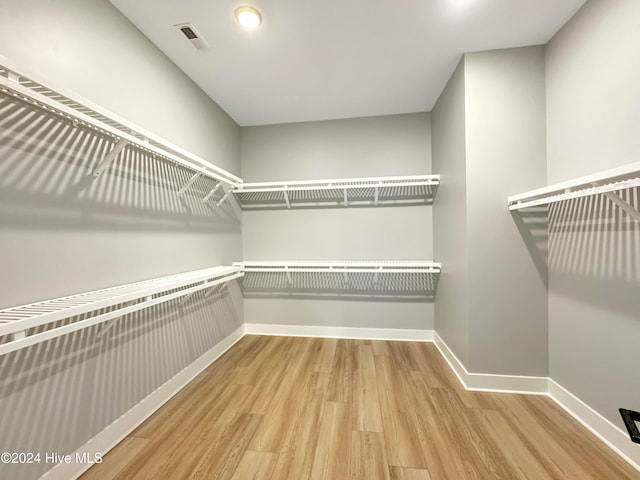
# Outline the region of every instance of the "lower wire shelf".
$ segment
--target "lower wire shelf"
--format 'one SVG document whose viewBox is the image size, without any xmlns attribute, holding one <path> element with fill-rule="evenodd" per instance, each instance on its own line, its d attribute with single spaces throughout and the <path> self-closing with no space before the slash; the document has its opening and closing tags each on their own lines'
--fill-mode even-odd
<svg viewBox="0 0 640 480">
<path fill-rule="evenodd" d="M 439 263 L 428 261 L 247 261 L 233 264 L 237 267 L 241 268 L 245 275 L 240 283 L 244 295 L 250 297 L 268 297 L 272 296 L 307 297 L 374 298 L 396 300 L 431 300 L 435 298 L 441 267 Z"/>
<path fill-rule="evenodd" d="M 199 291 L 216 287 L 243 276 L 242 269 L 234 266 L 218 266 L 104 289 L 0 310 L 0 355 L 2 355 L 95 325 L 111 321 L 134 312 L 181 297 L 185 301 L 187 297 Z M 67 320 L 81 315 L 88 315 L 87 318 L 61 325 L 61 320 Z M 96 336 L 101 337 L 111 324 L 107 323 Z"/>
</svg>

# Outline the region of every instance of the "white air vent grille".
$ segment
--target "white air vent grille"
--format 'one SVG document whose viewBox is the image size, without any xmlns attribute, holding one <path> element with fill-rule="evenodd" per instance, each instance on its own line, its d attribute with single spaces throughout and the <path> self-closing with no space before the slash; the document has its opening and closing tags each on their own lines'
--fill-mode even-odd
<svg viewBox="0 0 640 480">
<path fill-rule="evenodd" d="M 179 24 L 174 26 L 180 30 L 185 37 L 199 50 L 207 49 L 208 45 L 207 44 L 202 37 L 191 23 L 184 24 Z"/>
</svg>

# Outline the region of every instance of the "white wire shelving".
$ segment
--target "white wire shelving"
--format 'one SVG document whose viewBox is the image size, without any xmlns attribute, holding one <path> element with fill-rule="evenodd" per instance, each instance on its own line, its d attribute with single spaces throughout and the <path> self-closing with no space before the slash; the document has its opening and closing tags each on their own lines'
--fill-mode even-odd
<svg viewBox="0 0 640 480">
<path fill-rule="evenodd" d="M 244 294 L 282 292 L 312 294 L 334 294 L 363 296 L 372 296 L 432 298 L 436 293 L 441 267 L 439 263 L 428 261 L 247 261 L 232 264 L 241 269 L 245 275 L 241 282 Z"/>
<path fill-rule="evenodd" d="M 627 165 L 586 176 L 508 197 L 507 202 L 510 210 L 518 210 L 531 207 L 547 205 L 568 200 L 595 195 L 603 194 L 634 219 L 640 222 L 640 213 L 635 207 L 615 193 L 627 189 L 640 187 L 640 162 L 635 162 Z"/>
<path fill-rule="evenodd" d="M 188 297 L 201 290 L 212 289 L 244 276 L 242 269 L 236 266 L 219 266 L 210 268 L 183 273 L 79 294 L 0 310 L 0 356 L 5 354 L 95 325 L 107 322 L 97 334 L 97 338 L 101 338 L 112 325 L 115 320 L 125 315 L 178 298 L 184 303 Z M 61 321 L 88 314 L 88 318 L 61 325 Z M 106 308 L 110 310 L 103 313 Z"/>
<path fill-rule="evenodd" d="M 0 92 L 67 120 L 75 127 L 83 126 L 107 137 L 113 144 L 112 148 L 93 169 L 93 175 L 97 177 L 104 173 L 125 148 L 135 148 L 147 153 L 154 157 L 179 165 L 192 171 L 192 177 L 176 192 L 182 196 L 201 176 L 210 178 L 217 183 L 202 201 L 208 201 L 222 186 L 223 190 L 222 198 L 218 202 L 219 206 L 227 199 L 232 189 L 242 184 L 242 179 L 219 167 L 159 137 L 74 93 L 53 85 L 50 81 L 44 80 L 16 65 L 8 59 L 0 55 Z"/>
<path fill-rule="evenodd" d="M 377 205 L 429 204 L 433 202 L 440 179 L 439 175 L 416 175 L 414 176 L 403 176 L 295 181 L 244 183 L 236 187 L 232 191 L 243 209 L 325 207 Z"/>
</svg>

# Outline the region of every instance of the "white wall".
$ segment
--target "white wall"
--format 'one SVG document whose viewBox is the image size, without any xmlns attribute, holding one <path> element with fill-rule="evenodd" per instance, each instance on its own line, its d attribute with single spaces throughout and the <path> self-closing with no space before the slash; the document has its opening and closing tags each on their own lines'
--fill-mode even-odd
<svg viewBox="0 0 640 480">
<path fill-rule="evenodd" d="M 234 261 L 242 258 L 240 215 L 228 205 L 219 210 L 200 202 L 211 182 L 200 181 L 182 201 L 174 194 L 190 173 L 134 152 L 121 156 L 100 179 L 89 181 L 89 173 L 110 147 L 100 137 L 38 112 L 2 94 L 0 98 L 0 308 Z M 242 324 L 242 302 L 233 286 L 230 293 L 205 300 L 198 294 L 182 309 L 174 302 L 120 319 L 101 341 L 95 339 L 99 327 L 83 330 L 0 358 L 0 451 L 72 452 Z M 239 127 L 105 0 L 19 1 L 0 0 L 0 54 L 9 58 L 133 122 L 233 172 L 239 172 Z M 39 477 L 51 464 L 19 466 L 0 465 L 0 478 L 31 479 Z"/>
<path fill-rule="evenodd" d="M 592 198 L 560 204 L 551 210 L 549 265 L 549 336 L 550 376 L 601 414 L 623 429 L 617 408 L 640 410 L 640 350 L 637 345 L 640 334 L 640 254 L 640 225 L 621 214 L 606 198 Z M 640 83 L 640 28 L 640 2 L 633 0 L 590 0 L 546 47 L 547 128 L 548 134 L 548 181 L 552 183 L 637 161 L 640 150 L 640 98 L 638 87 Z M 637 190 L 626 192 L 628 201 L 640 207 Z"/>
<path fill-rule="evenodd" d="M 429 113 L 241 128 L 242 175 L 245 181 L 292 180 L 426 174 L 431 173 Z M 433 252 L 431 206 L 405 206 L 399 207 L 308 209 L 243 211 L 243 247 L 245 260 L 431 260 Z M 246 298 L 245 321 L 249 323 L 308 325 L 338 325 L 354 327 L 432 329 L 433 325 L 433 304 L 421 302 L 396 302 L 389 304 L 359 301 L 263 299 Z"/>
</svg>

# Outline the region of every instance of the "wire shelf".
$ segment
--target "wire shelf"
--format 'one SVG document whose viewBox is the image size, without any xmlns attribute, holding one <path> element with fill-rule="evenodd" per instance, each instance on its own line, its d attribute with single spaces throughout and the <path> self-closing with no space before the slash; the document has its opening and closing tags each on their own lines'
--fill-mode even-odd
<svg viewBox="0 0 640 480">
<path fill-rule="evenodd" d="M 11 61 L 0 55 L 0 92 L 18 99 L 43 110 L 69 120 L 74 127 L 82 126 L 91 129 L 108 138 L 114 143 L 114 147 L 93 172 L 95 176 L 100 175 L 125 148 L 137 148 L 153 156 L 185 167 L 194 173 L 194 181 L 201 175 L 228 186 L 228 190 L 242 184 L 242 179 L 211 163 L 125 120 L 76 94 L 57 87 L 53 87 L 49 81 L 43 80 L 14 65 Z"/>
<path fill-rule="evenodd" d="M 588 196 L 604 194 L 619 207 L 636 220 L 640 221 L 640 212 L 633 206 L 618 196 L 616 192 L 628 189 L 640 187 L 640 162 L 635 162 L 624 166 L 568 181 L 552 185 L 520 194 L 509 196 L 507 200 L 508 208 L 513 211 L 532 207 L 549 205 L 555 203 Z"/>
<path fill-rule="evenodd" d="M 94 325 L 118 318 L 129 313 L 177 298 L 185 297 L 203 289 L 208 289 L 244 276 L 240 267 L 219 266 L 103 289 L 0 310 L 0 337 L 6 337 L 0 347 L 0 355 L 4 354 Z M 86 314 L 95 314 L 86 319 L 66 325 L 56 325 L 42 332 L 34 331 L 36 327 L 54 324 L 59 321 Z M 112 309 L 106 313 L 95 313 L 106 309 Z"/>
<path fill-rule="evenodd" d="M 334 207 L 421 204 L 432 204 L 439 182 L 439 175 L 380 177 L 303 181 L 245 183 L 231 190 L 243 209 L 277 208 Z"/>
<path fill-rule="evenodd" d="M 325 261 L 308 261 L 304 262 L 288 261 L 279 262 L 261 261 L 234 263 L 246 273 L 241 282 L 242 289 L 245 295 L 284 293 L 291 295 L 299 295 L 304 294 L 377 297 L 407 297 L 433 299 L 436 293 L 441 267 L 439 263 L 424 261 L 351 261 L 347 262 Z"/>
</svg>

